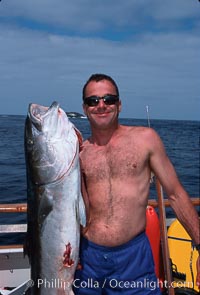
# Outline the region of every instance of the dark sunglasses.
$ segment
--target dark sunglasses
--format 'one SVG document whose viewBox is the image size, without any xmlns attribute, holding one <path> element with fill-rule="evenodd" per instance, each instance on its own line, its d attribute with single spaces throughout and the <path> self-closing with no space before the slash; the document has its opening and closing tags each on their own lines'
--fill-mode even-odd
<svg viewBox="0 0 200 295">
<path fill-rule="evenodd" d="M 103 102 L 107 105 L 112 105 L 117 104 L 115 103 L 119 101 L 119 97 L 116 95 L 106 94 L 108 95 L 101 96 L 103 97 L 97 96 L 92 96 L 84 98 L 84 104 L 88 105 L 89 106 L 97 106 L 99 103 L 100 99 L 103 99 Z"/>
</svg>

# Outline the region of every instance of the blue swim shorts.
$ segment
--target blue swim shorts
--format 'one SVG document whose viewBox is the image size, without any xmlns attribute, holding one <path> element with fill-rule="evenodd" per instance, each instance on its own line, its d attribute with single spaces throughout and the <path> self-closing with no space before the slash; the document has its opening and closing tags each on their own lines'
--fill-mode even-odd
<svg viewBox="0 0 200 295">
<path fill-rule="evenodd" d="M 82 268 L 76 271 L 73 286 L 73 290 L 76 295 L 100 295 L 124 294 L 128 295 L 137 294 L 145 295 L 149 294 L 160 295 L 159 280 L 157 279 L 155 274 L 153 258 L 149 241 L 144 231 L 133 239 L 122 245 L 114 247 L 107 247 L 96 244 L 82 237 L 81 239 L 80 254 L 80 261 Z"/>
</svg>

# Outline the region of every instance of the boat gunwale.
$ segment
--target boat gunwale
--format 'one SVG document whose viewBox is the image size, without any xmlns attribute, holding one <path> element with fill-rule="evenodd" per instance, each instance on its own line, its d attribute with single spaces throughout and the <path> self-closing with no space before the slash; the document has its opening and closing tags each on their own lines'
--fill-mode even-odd
<svg viewBox="0 0 200 295">
<path fill-rule="evenodd" d="M 0 213 L 26 213 L 27 211 L 27 203 L 13 203 L 9 204 L 5 203 L 1 203 L 3 204 L 0 204 Z M 157 208 L 158 206 L 158 201 L 155 199 L 149 199 L 148 202 L 148 206 L 153 206 L 151 207 Z M 192 204 L 195 206 L 199 206 L 200 204 L 200 197 L 191 197 Z M 171 207 L 170 203 L 168 199 L 164 199 L 164 203 L 165 207 Z"/>
</svg>

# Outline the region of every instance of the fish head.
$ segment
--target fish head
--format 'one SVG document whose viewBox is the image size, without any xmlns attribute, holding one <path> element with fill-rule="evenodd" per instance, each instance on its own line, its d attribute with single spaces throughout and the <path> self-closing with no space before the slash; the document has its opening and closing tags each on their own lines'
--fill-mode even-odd
<svg viewBox="0 0 200 295">
<path fill-rule="evenodd" d="M 25 129 L 25 148 L 26 160 L 31 171 L 31 177 L 33 182 L 39 184 L 45 184 L 53 182 L 61 178 L 69 169 L 75 157 L 78 157 L 78 138 L 75 131 L 75 128 L 68 118 L 66 114 L 59 106 L 58 102 L 53 102 L 51 106 L 47 107 L 36 104 L 30 104 L 29 106 Z"/>
<path fill-rule="evenodd" d="M 64 111 L 60 108 L 59 109 L 59 105 L 57 102 L 53 102 L 51 106 L 49 107 L 44 106 L 36 104 L 30 104 L 29 107 L 28 112 L 28 116 L 31 122 L 32 126 L 33 136 L 37 136 L 41 131 L 44 135 L 45 133 L 46 138 L 50 138 L 52 136 L 60 136 L 59 132 L 62 131 L 62 127 L 64 122 L 65 126 L 65 130 L 67 131 L 69 126 L 67 125 L 71 125 L 67 116 Z"/>
</svg>

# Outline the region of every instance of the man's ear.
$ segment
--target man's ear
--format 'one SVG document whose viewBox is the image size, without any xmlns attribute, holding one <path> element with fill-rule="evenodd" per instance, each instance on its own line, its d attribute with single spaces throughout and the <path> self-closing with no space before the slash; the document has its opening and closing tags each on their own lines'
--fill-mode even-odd
<svg viewBox="0 0 200 295">
<path fill-rule="evenodd" d="M 118 105 L 118 111 L 121 112 L 122 107 L 121 100 L 119 100 Z"/>
</svg>

